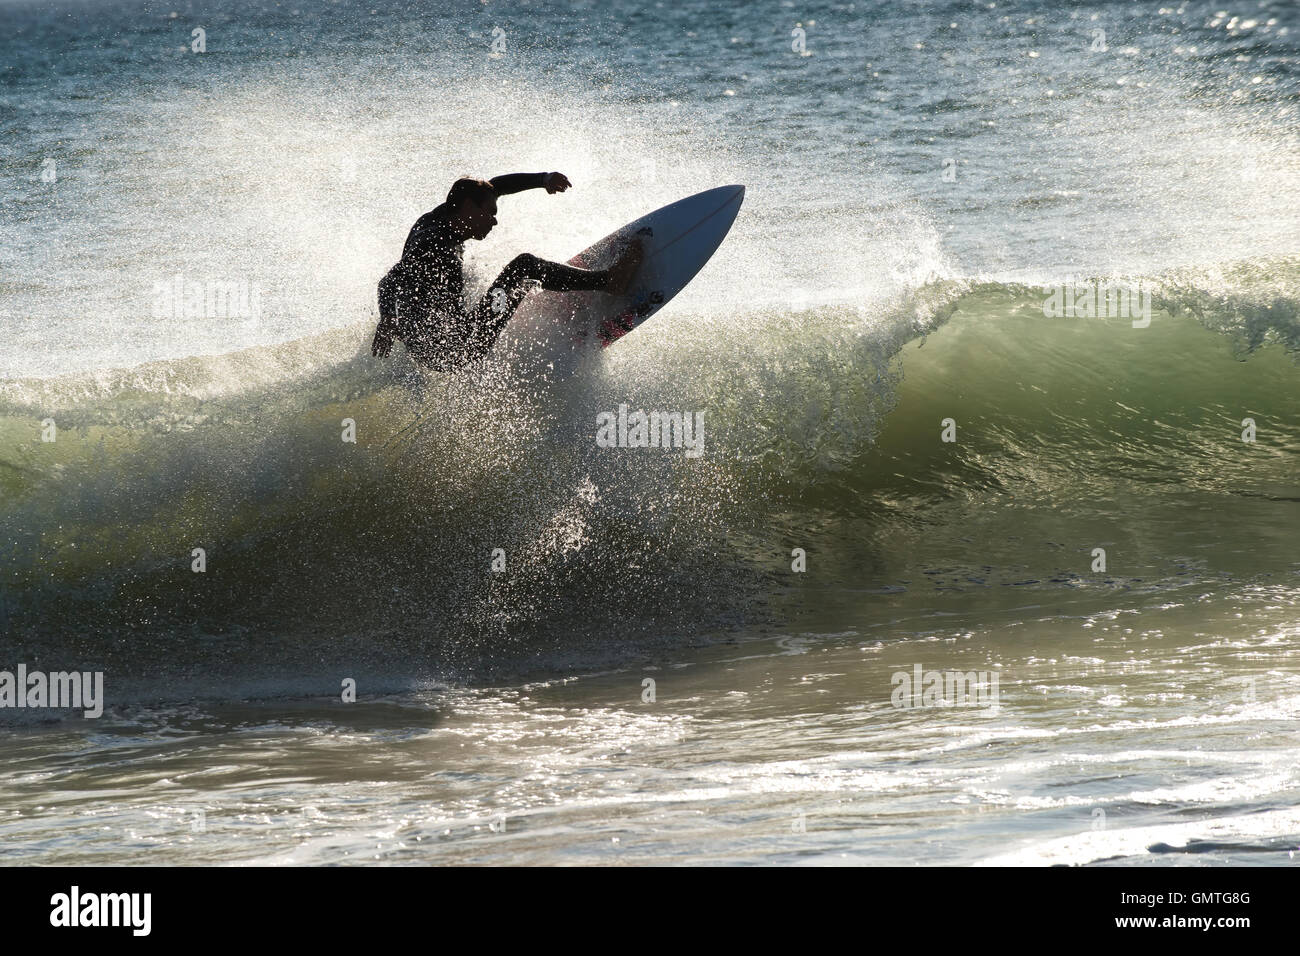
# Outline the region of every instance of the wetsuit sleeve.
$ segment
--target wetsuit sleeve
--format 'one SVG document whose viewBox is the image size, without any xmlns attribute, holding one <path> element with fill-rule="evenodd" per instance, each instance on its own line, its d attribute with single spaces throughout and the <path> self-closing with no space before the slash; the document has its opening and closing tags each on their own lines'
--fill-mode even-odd
<svg viewBox="0 0 1300 956">
<path fill-rule="evenodd" d="M 508 195 L 530 189 L 543 187 L 545 178 L 549 173 L 543 172 L 541 173 L 526 173 L 510 174 L 494 177 L 490 181 L 498 195 Z"/>
<path fill-rule="evenodd" d="M 399 333 L 396 310 L 396 295 L 397 275 L 400 269 L 400 264 L 392 268 L 379 283 L 378 291 L 380 319 L 372 345 L 372 355 L 383 358 L 389 354 L 394 339 Z"/>
</svg>

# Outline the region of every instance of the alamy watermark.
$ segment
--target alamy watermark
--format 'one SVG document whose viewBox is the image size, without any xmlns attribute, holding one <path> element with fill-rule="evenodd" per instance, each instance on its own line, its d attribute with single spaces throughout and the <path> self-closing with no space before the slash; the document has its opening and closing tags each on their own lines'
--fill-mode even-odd
<svg viewBox="0 0 1300 956">
<path fill-rule="evenodd" d="M 56 893 L 50 898 L 51 911 L 49 920 L 52 927 L 129 927 L 135 937 L 148 936 L 151 931 L 151 893 L 104 893 L 82 892 L 79 886 L 73 884 L 68 893 Z"/>
<path fill-rule="evenodd" d="M 26 664 L 19 664 L 14 672 L 0 670 L 0 708 L 47 708 L 82 709 L 85 718 L 99 718 L 103 712 L 103 672 L 56 672 L 28 671 Z"/>
<path fill-rule="evenodd" d="M 1048 318 L 1114 318 L 1131 319 L 1133 328 L 1147 328 L 1151 322 L 1151 287 L 1141 280 L 1133 282 L 1086 280 L 1071 279 L 1059 285 L 1045 285 L 1042 290 L 1047 297 L 1042 304 L 1043 315 Z"/>
<path fill-rule="evenodd" d="M 683 448 L 687 458 L 695 458 L 704 454 L 704 437 L 703 412 L 652 411 L 648 413 L 642 410 L 629 411 L 628 404 L 619 404 L 618 413 L 603 411 L 597 414 L 595 440 L 600 448 Z"/>
<path fill-rule="evenodd" d="M 964 706 L 985 708 L 992 714 L 997 714 L 999 707 L 999 673 L 995 670 L 963 672 L 954 670 L 926 670 L 918 663 L 913 665 L 912 671 L 896 671 L 891 677 L 891 684 L 895 685 L 890 698 L 892 706 L 899 709 L 910 709 L 924 707 Z"/>
<path fill-rule="evenodd" d="M 259 286 L 246 280 L 189 280 L 178 274 L 170 279 L 160 280 L 153 284 L 153 318 L 232 318 L 255 320 L 261 317 L 261 290 Z"/>
</svg>

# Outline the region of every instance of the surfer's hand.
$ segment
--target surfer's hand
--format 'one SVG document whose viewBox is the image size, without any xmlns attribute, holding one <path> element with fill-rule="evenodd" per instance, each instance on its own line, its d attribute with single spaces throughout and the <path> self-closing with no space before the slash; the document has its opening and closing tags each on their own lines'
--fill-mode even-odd
<svg viewBox="0 0 1300 956">
<path fill-rule="evenodd" d="M 564 174 L 557 172 L 551 172 L 546 174 L 543 183 L 544 187 L 549 194 L 553 194 L 557 192 L 562 192 L 571 187 L 571 183 Z"/>
</svg>

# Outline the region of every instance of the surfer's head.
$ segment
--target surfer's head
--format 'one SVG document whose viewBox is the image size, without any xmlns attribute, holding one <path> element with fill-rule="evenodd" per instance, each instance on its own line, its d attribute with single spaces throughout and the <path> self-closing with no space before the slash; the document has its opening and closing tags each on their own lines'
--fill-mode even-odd
<svg viewBox="0 0 1300 956">
<path fill-rule="evenodd" d="M 451 210 L 451 222 L 463 239 L 484 239 L 496 224 L 497 194 L 491 183 L 484 180 L 469 178 L 461 178 L 454 183 L 448 193 L 446 201 Z"/>
</svg>

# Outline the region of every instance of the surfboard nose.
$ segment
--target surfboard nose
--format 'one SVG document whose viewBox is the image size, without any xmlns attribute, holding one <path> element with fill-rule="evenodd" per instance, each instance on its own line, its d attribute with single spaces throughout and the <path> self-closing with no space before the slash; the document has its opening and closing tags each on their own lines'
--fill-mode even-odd
<svg viewBox="0 0 1300 956">
<path fill-rule="evenodd" d="M 730 184 L 732 185 L 719 186 L 702 192 L 691 198 L 702 199 L 706 197 L 717 205 L 719 209 L 725 209 L 731 207 L 733 203 L 737 212 L 743 202 L 746 191 L 746 187 L 742 184 Z"/>
<path fill-rule="evenodd" d="M 730 209 L 732 221 L 736 217 L 743 202 L 746 192 L 746 187 L 740 183 L 718 187 L 708 191 L 720 199 L 720 211 Z"/>
</svg>

